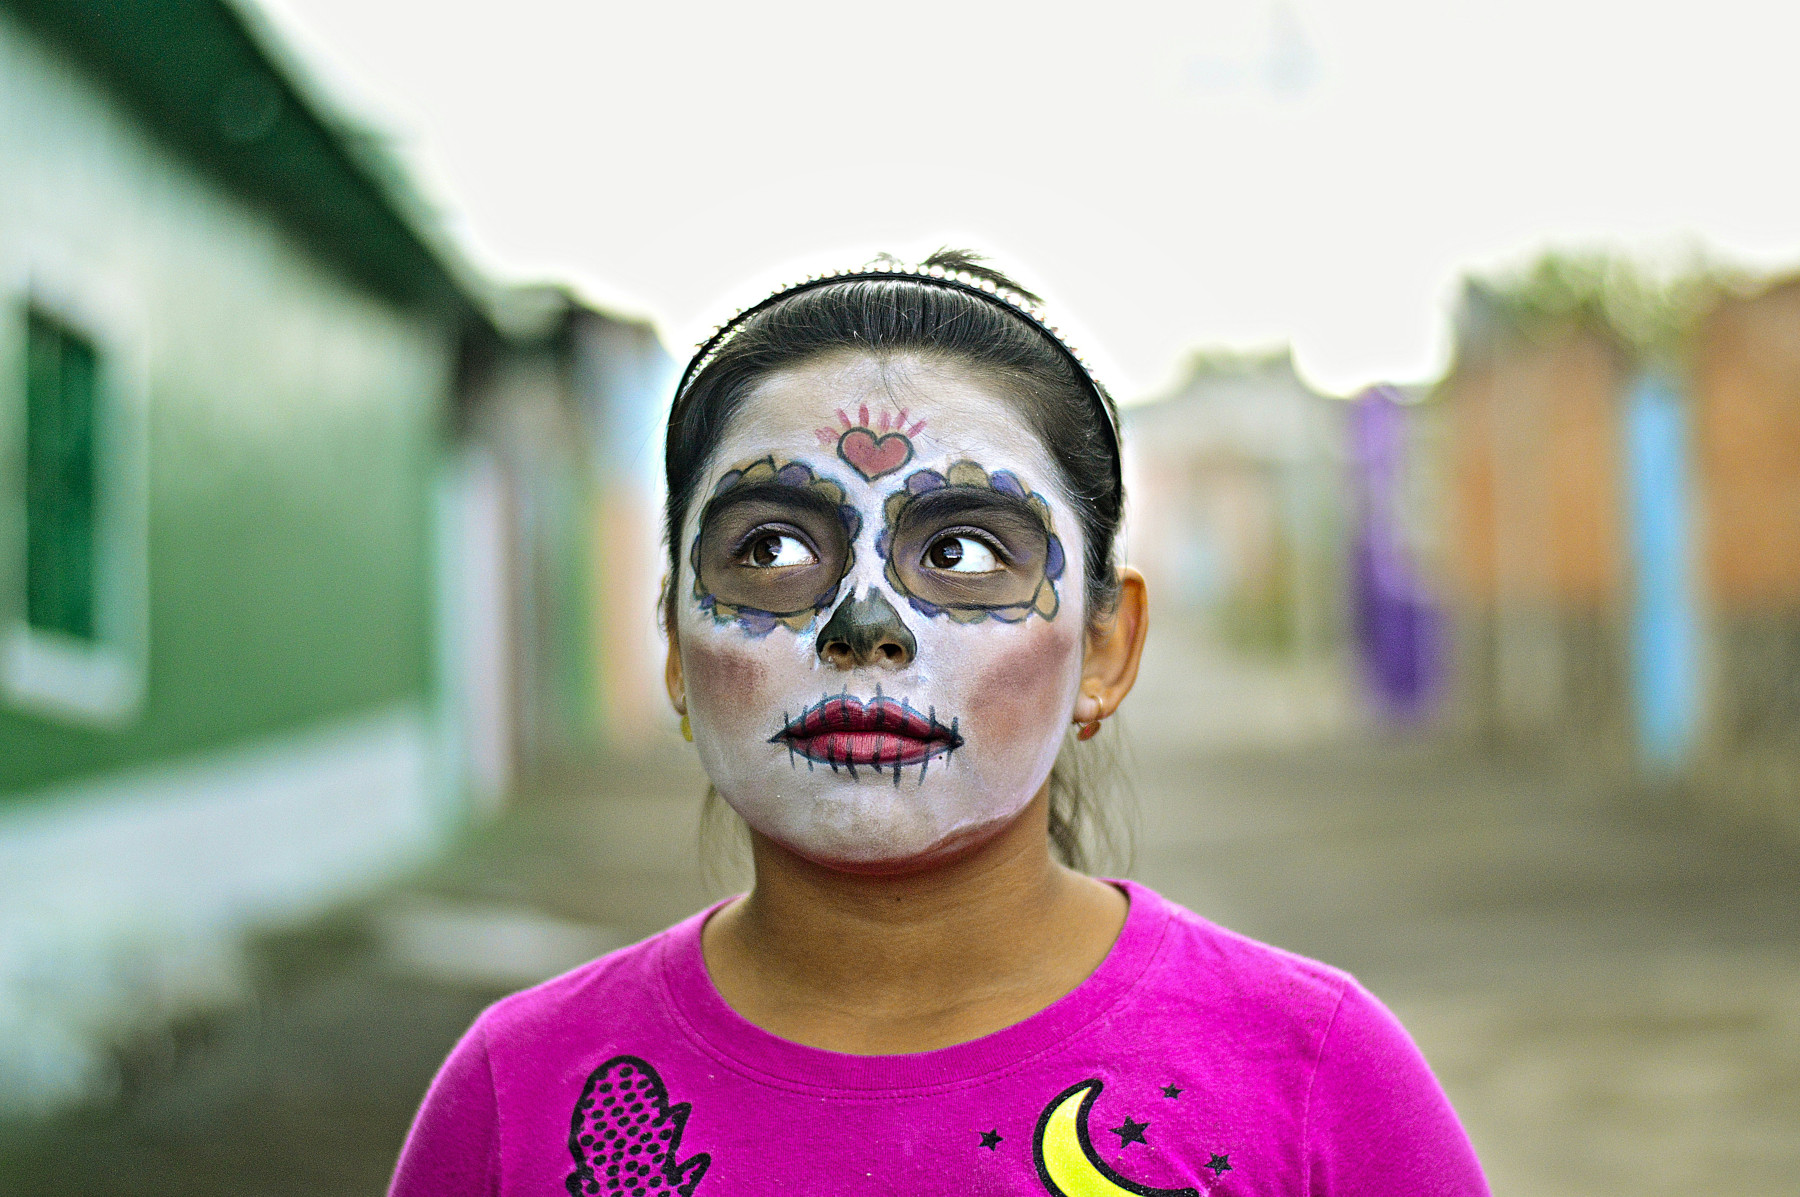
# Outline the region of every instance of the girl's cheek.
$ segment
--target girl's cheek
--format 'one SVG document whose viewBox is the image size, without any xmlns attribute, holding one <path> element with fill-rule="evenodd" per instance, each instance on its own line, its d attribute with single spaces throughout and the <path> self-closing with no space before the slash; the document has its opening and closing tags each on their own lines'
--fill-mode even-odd
<svg viewBox="0 0 1800 1197">
<path fill-rule="evenodd" d="M 1074 659 L 1080 645 L 1071 643 L 1063 629 L 1033 618 L 1015 628 L 993 628 L 995 632 L 1025 631 L 1025 635 L 1001 635 L 994 651 L 970 656 L 979 661 L 969 693 L 985 738 L 997 745 L 1015 743 L 1023 739 L 1038 741 L 1048 713 L 1058 711 L 1071 697 L 1075 678 Z"/>
<path fill-rule="evenodd" d="M 690 696 L 703 695 L 714 700 L 713 705 L 722 710 L 735 708 L 760 711 L 759 697 L 766 683 L 768 666 L 754 649 L 734 647 L 719 637 L 702 634 L 683 644 L 683 666 Z"/>
</svg>

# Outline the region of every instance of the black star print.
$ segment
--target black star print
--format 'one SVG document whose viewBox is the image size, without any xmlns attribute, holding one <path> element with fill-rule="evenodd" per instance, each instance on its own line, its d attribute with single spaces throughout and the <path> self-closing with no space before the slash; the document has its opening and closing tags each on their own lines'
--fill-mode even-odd
<svg viewBox="0 0 1800 1197">
<path fill-rule="evenodd" d="M 1162 1087 L 1162 1092 L 1165 1098 L 1173 1099 L 1177 1099 L 1182 1091 L 1181 1089 L 1173 1084 Z"/>
<path fill-rule="evenodd" d="M 980 1146 L 992 1151 L 996 1150 L 999 1143 L 1003 1141 L 1003 1137 L 995 1129 L 980 1133 L 981 1142 Z"/>
<path fill-rule="evenodd" d="M 1214 1154 L 1205 1166 L 1214 1171 L 1216 1177 L 1227 1171 L 1232 1170 L 1227 1156 L 1222 1154 Z"/>
<path fill-rule="evenodd" d="M 1148 1122 L 1136 1122 L 1128 1116 L 1121 1127 L 1112 1129 L 1111 1133 L 1119 1135 L 1121 1140 L 1120 1145 L 1121 1149 L 1134 1142 L 1139 1143 L 1146 1143 L 1143 1132 L 1148 1127 Z"/>
</svg>

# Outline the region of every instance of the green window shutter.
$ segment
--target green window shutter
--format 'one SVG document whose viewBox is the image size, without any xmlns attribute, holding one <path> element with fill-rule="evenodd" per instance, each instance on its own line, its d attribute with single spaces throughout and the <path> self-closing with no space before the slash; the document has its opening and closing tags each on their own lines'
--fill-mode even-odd
<svg viewBox="0 0 1800 1197">
<path fill-rule="evenodd" d="M 42 312 L 28 311 L 26 410 L 27 535 L 26 556 L 27 623 L 32 627 L 87 640 L 95 638 L 96 417 L 98 361 L 92 344 Z"/>
</svg>

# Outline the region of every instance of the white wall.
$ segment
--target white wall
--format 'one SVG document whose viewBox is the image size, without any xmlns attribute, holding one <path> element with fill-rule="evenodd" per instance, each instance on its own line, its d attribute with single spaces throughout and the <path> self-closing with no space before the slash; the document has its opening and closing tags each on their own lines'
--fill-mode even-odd
<svg viewBox="0 0 1800 1197">
<path fill-rule="evenodd" d="M 256 928 L 308 917 L 379 883 L 429 853 L 449 823 L 433 761 L 430 719 L 417 705 L 407 704 L 197 759 L 92 779 L 11 800 L 0 812 L 0 1115 L 37 1113 L 105 1093 L 113 1082 L 109 1047 L 134 1032 L 235 999 L 245 986 L 243 945 Z"/>
</svg>

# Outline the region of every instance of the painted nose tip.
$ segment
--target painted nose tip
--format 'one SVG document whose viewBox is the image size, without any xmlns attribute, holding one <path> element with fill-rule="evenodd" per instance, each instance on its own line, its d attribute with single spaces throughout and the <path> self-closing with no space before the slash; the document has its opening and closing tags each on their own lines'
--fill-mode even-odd
<svg viewBox="0 0 1800 1197">
<path fill-rule="evenodd" d="M 872 588 L 860 599 L 853 593 L 840 604 L 816 640 L 816 651 L 824 664 L 844 670 L 871 666 L 888 669 L 900 669 L 911 663 L 916 654 L 916 641 L 897 611 L 880 590 Z"/>
</svg>

